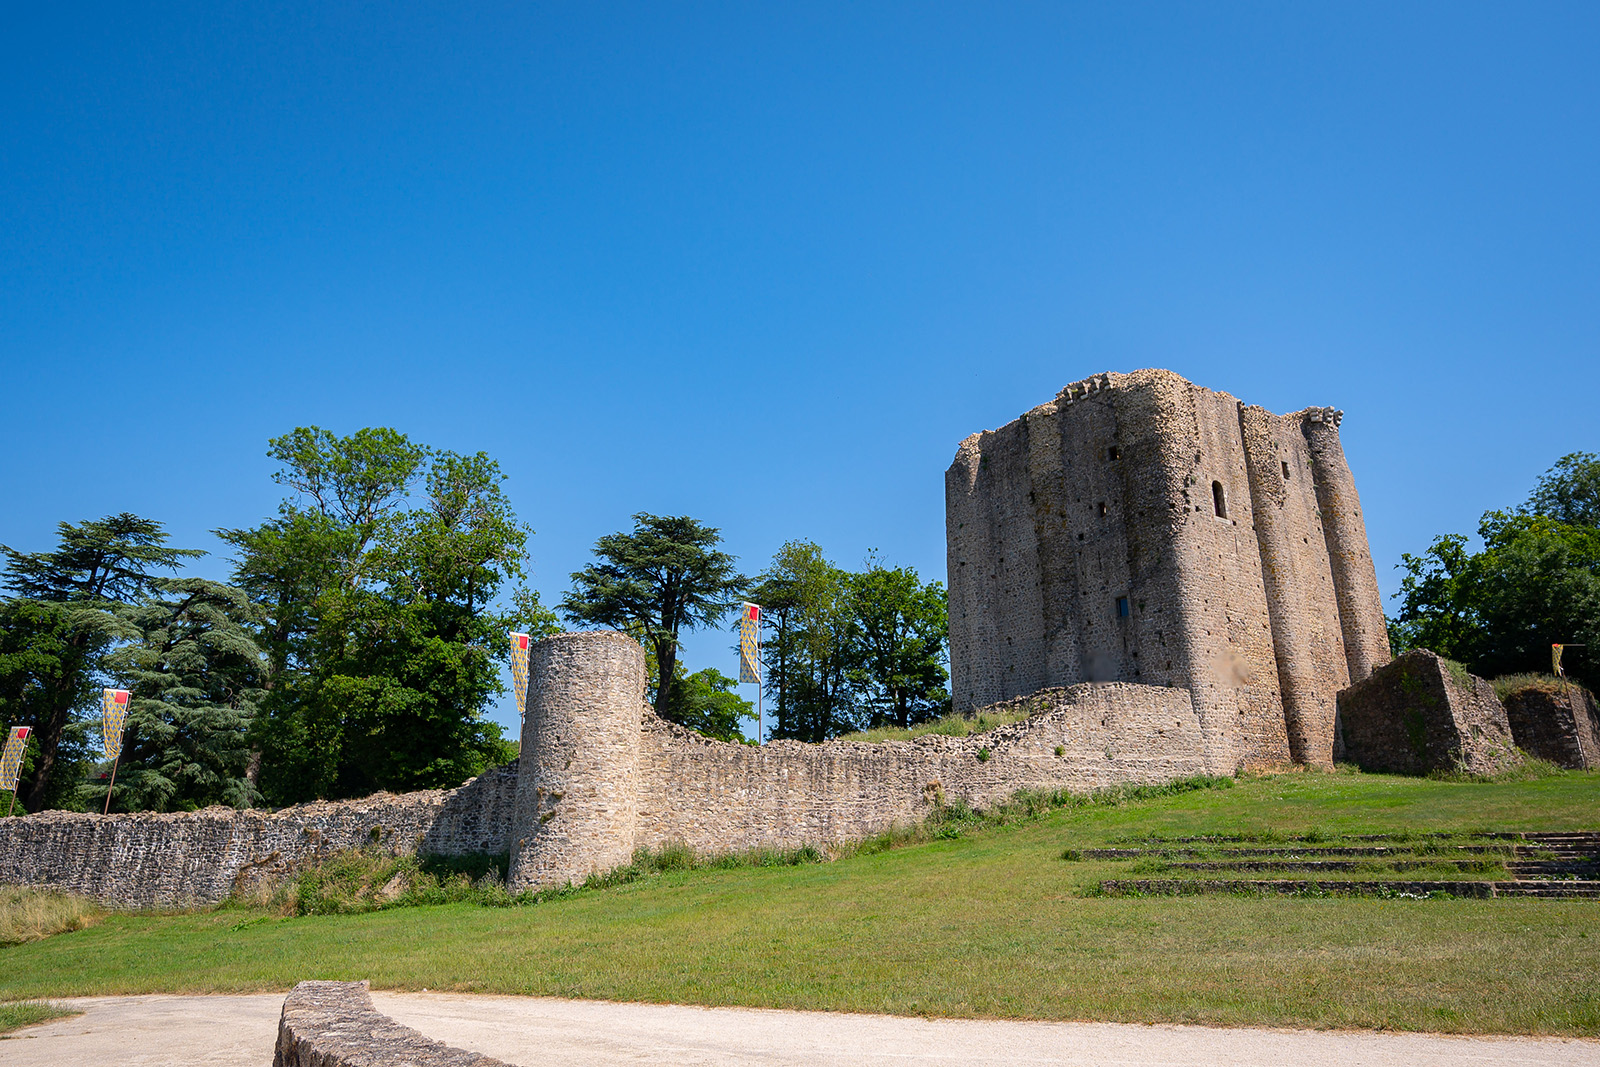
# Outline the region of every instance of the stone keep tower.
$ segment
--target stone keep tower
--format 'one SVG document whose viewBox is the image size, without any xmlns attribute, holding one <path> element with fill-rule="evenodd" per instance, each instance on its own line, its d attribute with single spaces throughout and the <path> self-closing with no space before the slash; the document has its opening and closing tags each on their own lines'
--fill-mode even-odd
<svg viewBox="0 0 1600 1067">
<path fill-rule="evenodd" d="M 1088 681 L 1122 681 L 1187 688 L 1200 718 L 1207 766 L 1214 772 L 1289 762 L 1328 765 L 1335 748 L 1335 693 L 1389 660 L 1387 634 L 1358 497 L 1339 441 L 1340 412 L 1319 407 L 1279 417 L 1163 370 L 1103 374 L 1076 384 L 1001 429 L 974 434 L 962 442 L 946 477 L 952 683 L 955 709 L 965 711 L 1046 688 Z"/>
</svg>

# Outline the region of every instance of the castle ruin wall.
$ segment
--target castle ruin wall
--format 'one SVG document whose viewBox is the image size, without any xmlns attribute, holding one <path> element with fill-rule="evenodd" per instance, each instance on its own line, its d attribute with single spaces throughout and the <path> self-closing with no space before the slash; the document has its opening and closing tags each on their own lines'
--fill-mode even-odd
<svg viewBox="0 0 1600 1067">
<path fill-rule="evenodd" d="M 926 817 L 938 802 L 986 808 L 1023 789 L 1088 791 L 1122 783 L 1158 783 L 1205 773 L 1199 724 L 1185 690 L 1120 683 L 1084 684 L 1041 692 L 986 711 L 1029 711 L 1028 719 L 962 738 L 936 735 L 876 743 L 836 740 L 817 745 L 781 740 L 759 747 L 715 741 L 647 713 L 644 719 L 636 848 L 683 842 L 703 853 L 824 845 L 860 839 Z"/>
<path fill-rule="evenodd" d="M 561 886 L 626 863 L 635 849 L 683 842 L 703 854 L 834 845 L 914 822 L 942 803 L 988 807 L 1023 789 L 1087 791 L 1120 783 L 1159 783 L 1206 772 L 1202 731 L 1187 689 L 1124 683 L 1086 684 L 1045 690 L 994 709 L 1031 717 L 984 733 L 960 738 L 936 735 L 879 743 L 838 740 L 819 745 L 782 741 L 758 747 L 709 739 L 658 718 L 643 702 L 646 666 L 639 644 L 616 633 L 582 633 L 553 637 L 532 647 L 522 759 L 455 789 L 303 805 L 274 812 L 212 808 L 194 813 L 109 815 L 51 812 L 0 820 L 0 882 L 75 891 L 119 907 L 208 905 L 262 881 L 275 881 L 340 852 L 371 847 L 393 854 L 476 855 L 510 853 L 512 890 Z"/>
<path fill-rule="evenodd" d="M 92 814 L 51 811 L 0 820 L 0 884 L 31 885 L 82 894 L 114 906 L 142 908 L 213 904 L 260 881 L 271 881 L 339 852 L 370 847 L 394 854 L 460 856 L 504 853 L 509 837 L 517 767 L 514 763 L 448 791 L 430 790 L 398 795 L 382 793 L 355 801 L 304 804 L 271 812 L 214 807 L 183 813 Z"/>
<path fill-rule="evenodd" d="M 578 881 L 590 872 L 618 867 L 630 859 L 638 814 L 640 735 L 639 710 L 645 698 L 646 670 L 644 651 L 637 641 L 610 630 L 559 634 L 530 646 L 526 708 L 521 743 L 523 773 L 518 782 L 507 885 L 513 890 Z"/>
</svg>

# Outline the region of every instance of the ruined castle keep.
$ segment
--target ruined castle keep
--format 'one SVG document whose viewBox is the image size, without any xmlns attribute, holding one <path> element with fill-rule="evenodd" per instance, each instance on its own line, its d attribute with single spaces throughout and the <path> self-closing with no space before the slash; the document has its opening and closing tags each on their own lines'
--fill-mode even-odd
<svg viewBox="0 0 1600 1067">
<path fill-rule="evenodd" d="M 1334 757 L 1336 693 L 1390 659 L 1386 628 L 1357 492 L 1339 440 L 1340 411 L 1319 407 L 1279 416 L 1161 369 L 1098 375 L 1074 385 L 1000 429 L 972 435 L 961 443 L 946 476 L 952 691 L 960 712 L 1054 686 L 1115 681 L 1188 690 L 1203 738 L 1205 763 L 1213 773 L 1291 762 L 1328 766 Z"/>
</svg>

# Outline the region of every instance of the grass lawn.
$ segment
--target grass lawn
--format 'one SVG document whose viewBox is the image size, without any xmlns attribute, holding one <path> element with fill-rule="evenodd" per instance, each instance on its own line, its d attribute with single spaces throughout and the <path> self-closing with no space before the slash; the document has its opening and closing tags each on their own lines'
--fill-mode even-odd
<svg viewBox="0 0 1600 1067">
<path fill-rule="evenodd" d="M 1470 783 L 1342 773 L 1244 777 L 1231 789 L 1203 790 L 1118 806 L 1065 809 L 1032 821 L 833 862 L 788 867 L 677 871 L 523 907 L 442 906 L 391 909 L 360 915 L 287 917 L 240 909 L 165 915 L 112 915 L 87 928 L 0 949 L 0 999 L 119 993 L 277 990 L 304 978 L 371 979 L 375 988 L 456 990 L 647 1001 L 955 1016 L 1403 1029 L 1472 1033 L 1600 1035 L 1600 903 L 1581 901 L 1234 897 L 1110 898 L 1087 895 L 1103 878 L 1126 877 L 1128 861 L 1063 861 L 1062 850 L 1200 834 L 1280 835 L 1600 829 L 1600 774 L 1567 772 L 1522 782 Z"/>
</svg>

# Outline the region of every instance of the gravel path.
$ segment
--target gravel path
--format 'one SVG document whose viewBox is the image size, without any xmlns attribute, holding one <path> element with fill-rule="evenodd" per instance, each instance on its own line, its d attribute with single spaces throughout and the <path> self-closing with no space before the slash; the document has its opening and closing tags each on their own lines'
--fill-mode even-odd
<svg viewBox="0 0 1600 1067">
<path fill-rule="evenodd" d="M 1292 1064 L 1296 1067 L 1585 1065 L 1600 1065 L 1600 1042 L 1585 1040 L 1451 1037 L 1432 1035 L 1070 1023 L 953 1020 L 447 994 L 379 994 L 372 996 L 378 1009 L 434 1038 L 530 1067 L 555 1061 L 569 1067 L 671 1064 L 675 1067 L 781 1065 L 874 1067 L 1044 1065 L 1241 1067 Z M 0 1042 L 0 1063 L 11 1067 L 116 1064 L 120 1067 L 268 1067 L 283 994 L 243 996 L 86 998 L 62 1001 L 85 1014 L 21 1031 Z"/>
</svg>

